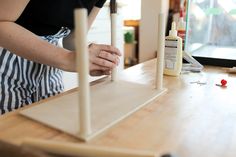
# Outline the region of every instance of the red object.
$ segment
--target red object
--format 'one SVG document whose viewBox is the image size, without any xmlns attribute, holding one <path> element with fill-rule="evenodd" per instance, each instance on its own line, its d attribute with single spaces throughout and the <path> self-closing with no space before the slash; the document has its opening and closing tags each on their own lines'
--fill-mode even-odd
<svg viewBox="0 0 236 157">
<path fill-rule="evenodd" d="M 222 79 L 221 81 L 221 85 L 224 86 L 226 86 L 227 82 L 225 79 Z"/>
<path fill-rule="evenodd" d="M 183 17 L 183 13 L 184 15 L 183 11 L 184 12 L 182 7 L 180 10 L 180 18 Z"/>
</svg>

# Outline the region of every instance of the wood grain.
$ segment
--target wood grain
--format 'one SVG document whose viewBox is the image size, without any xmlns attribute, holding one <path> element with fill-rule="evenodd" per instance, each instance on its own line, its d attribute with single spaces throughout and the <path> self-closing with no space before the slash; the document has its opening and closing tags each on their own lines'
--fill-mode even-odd
<svg viewBox="0 0 236 157">
<path fill-rule="evenodd" d="M 202 73 L 185 73 L 180 75 L 180 77 L 164 77 L 164 86 L 168 88 L 168 92 L 157 100 L 146 106 L 98 137 L 90 141 L 89 144 L 101 146 L 118 147 L 139 150 L 144 150 L 157 151 L 161 153 L 170 153 L 179 157 L 236 157 L 236 104 L 235 99 L 236 83 L 236 75 L 226 73 L 221 68 L 207 66 Z M 27 137 L 45 139 L 50 139 L 58 141 L 67 141 L 79 143 L 82 142 L 71 136 L 37 123 L 21 116 L 16 111 L 0 117 L 0 139 L 14 143 L 19 144 Z M 154 84 L 155 72 L 155 67 L 156 61 L 152 60 L 138 65 L 126 70 L 124 76 L 128 80 L 144 83 Z M 214 85 L 224 78 L 229 82 L 227 88 L 222 88 Z M 206 86 L 195 83 L 190 83 L 197 81 L 206 82 Z"/>
<path fill-rule="evenodd" d="M 68 142 L 61 142 L 49 140 L 29 139 L 25 139 L 27 140 L 24 140 L 22 145 L 30 148 L 37 149 L 44 151 L 48 153 L 53 154 L 68 156 L 81 157 L 157 157 L 158 153 L 157 152 L 149 151 L 136 150 L 120 148 L 116 148 L 108 147 L 98 146 L 83 144 L 79 144 Z"/>
</svg>

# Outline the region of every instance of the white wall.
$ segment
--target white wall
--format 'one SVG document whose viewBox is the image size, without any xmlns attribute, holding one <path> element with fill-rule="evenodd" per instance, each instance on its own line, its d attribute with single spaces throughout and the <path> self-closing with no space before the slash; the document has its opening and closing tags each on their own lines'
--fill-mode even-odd
<svg viewBox="0 0 236 157">
<path fill-rule="evenodd" d="M 157 29 L 158 31 L 158 15 L 162 9 L 166 14 L 167 16 L 169 5 L 169 0 L 142 0 L 141 3 L 141 11 L 140 30 L 140 38 L 139 49 L 139 62 L 143 62 L 145 61 L 156 57 L 156 53 L 155 52 L 157 49 L 157 45 L 158 41 L 157 40 L 158 38 L 157 33 L 158 35 Z"/>
<path fill-rule="evenodd" d="M 139 20 L 141 17 L 141 0 L 119 0 L 119 3 L 120 1 L 123 5 L 122 9 L 123 15 L 124 20 Z"/>
</svg>

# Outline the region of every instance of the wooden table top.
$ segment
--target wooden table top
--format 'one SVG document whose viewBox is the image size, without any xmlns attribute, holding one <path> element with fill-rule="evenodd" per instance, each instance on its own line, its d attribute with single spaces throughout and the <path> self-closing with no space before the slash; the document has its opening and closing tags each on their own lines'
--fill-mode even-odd
<svg viewBox="0 0 236 157">
<path fill-rule="evenodd" d="M 88 142 L 89 144 L 106 146 L 158 151 L 158 152 L 175 154 L 178 157 L 236 157 L 236 75 L 226 73 L 218 67 L 207 67 L 200 73 L 184 73 L 177 77 L 164 76 L 164 86 L 169 89 L 167 93 L 143 108 L 94 139 Z M 69 135 L 37 123 L 18 114 L 18 110 L 10 113 L 0 116 L 0 139 L 16 144 L 20 144 L 23 139 L 27 137 L 63 141 L 82 142 Z M 154 83 L 155 59 L 127 69 L 126 72 L 127 77 L 131 80 L 143 83 Z M 228 87 L 224 88 L 214 85 L 219 82 L 222 78 L 228 81 Z M 75 92 L 75 89 L 62 94 L 67 94 L 71 92 Z"/>
</svg>

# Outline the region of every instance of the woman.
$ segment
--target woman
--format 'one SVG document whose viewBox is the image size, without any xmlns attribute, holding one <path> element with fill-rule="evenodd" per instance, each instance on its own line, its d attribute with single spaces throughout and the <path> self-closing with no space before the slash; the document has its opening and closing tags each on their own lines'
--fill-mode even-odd
<svg viewBox="0 0 236 157">
<path fill-rule="evenodd" d="M 0 115 L 23 106 L 51 96 L 59 93 L 63 90 L 61 70 L 70 71 L 76 71 L 75 62 L 75 53 L 59 46 L 59 39 L 68 35 L 69 31 L 65 28 L 59 31 L 62 26 L 74 30 L 73 12 L 76 7 L 83 7 L 87 8 L 89 13 L 88 22 L 90 27 L 99 11 L 105 2 L 105 0 L 0 0 Z M 118 49 L 108 45 L 101 45 L 93 44 L 89 46 L 90 67 L 90 75 L 109 75 L 111 70 L 118 65 L 120 53 Z"/>
</svg>

